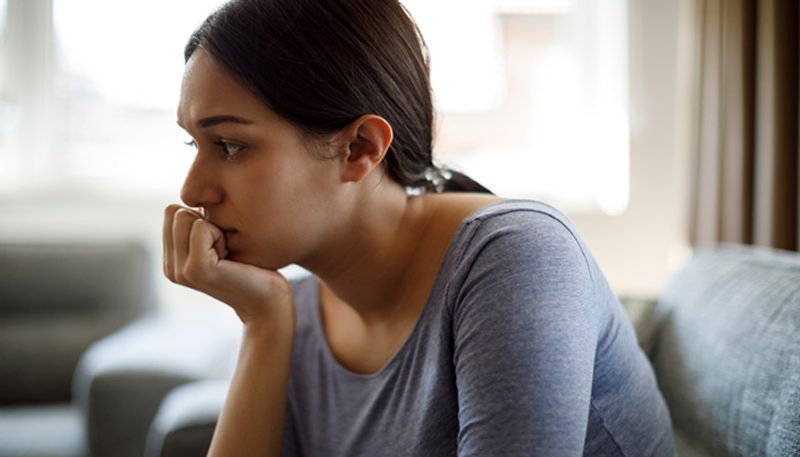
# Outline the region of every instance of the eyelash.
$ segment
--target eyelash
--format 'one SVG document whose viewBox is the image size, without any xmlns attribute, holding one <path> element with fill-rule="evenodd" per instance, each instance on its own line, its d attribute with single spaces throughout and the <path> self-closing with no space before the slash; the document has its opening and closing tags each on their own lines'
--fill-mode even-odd
<svg viewBox="0 0 800 457">
<path fill-rule="evenodd" d="M 244 148 L 244 146 L 228 142 L 221 139 L 213 143 L 221 148 L 221 153 L 226 160 L 234 160 L 241 152 Z M 190 140 L 183 143 L 192 147 L 197 148 L 198 146 L 195 140 Z M 232 147 L 236 148 L 236 152 L 230 152 L 227 147 Z"/>
</svg>

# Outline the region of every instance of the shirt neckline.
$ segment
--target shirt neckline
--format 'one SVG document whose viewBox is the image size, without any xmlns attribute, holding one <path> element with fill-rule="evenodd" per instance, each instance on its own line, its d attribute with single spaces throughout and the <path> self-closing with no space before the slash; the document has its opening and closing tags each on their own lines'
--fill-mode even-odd
<svg viewBox="0 0 800 457">
<path fill-rule="evenodd" d="M 450 239 L 435 276 L 433 285 L 422 309 L 409 335 L 381 368 L 371 373 L 357 373 L 343 366 L 335 357 L 328 342 L 322 325 L 320 296 L 319 289 L 319 278 L 311 274 L 313 289 L 312 317 L 314 330 L 326 360 L 339 374 L 356 379 L 365 380 L 377 379 L 386 376 L 398 362 L 408 352 L 408 348 L 418 336 L 422 324 L 430 312 L 431 300 L 443 286 L 442 281 L 446 281 L 442 272 L 451 270 L 450 266 L 454 259 L 456 247 L 461 244 L 460 239 L 465 235 L 467 226 L 474 221 L 500 206 L 533 200 L 509 199 L 502 199 L 477 209 L 463 219 Z"/>
</svg>

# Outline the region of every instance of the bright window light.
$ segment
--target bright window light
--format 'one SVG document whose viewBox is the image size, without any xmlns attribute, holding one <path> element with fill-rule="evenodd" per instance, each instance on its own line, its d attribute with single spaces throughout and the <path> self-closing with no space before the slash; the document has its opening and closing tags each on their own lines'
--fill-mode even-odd
<svg viewBox="0 0 800 457">
<path fill-rule="evenodd" d="M 438 102 L 440 127 L 435 152 L 443 162 L 467 173 L 497 193 L 506 196 L 544 199 L 570 211 L 618 214 L 626 209 L 628 202 L 627 46 L 626 0 L 496 0 L 474 1 L 444 0 L 406 0 L 406 4 L 418 23 L 432 53 L 432 81 Z M 458 20 L 453 20 L 452 11 L 459 11 Z"/>
<path fill-rule="evenodd" d="M 211 11 L 224 2 L 215 0 L 110 2 L 103 0 L 54 0 L 54 19 L 57 49 L 63 77 L 62 86 L 67 93 L 66 111 L 69 122 L 66 141 L 70 158 L 67 172 L 84 187 L 109 190 L 119 194 L 175 194 L 193 156 L 193 151 L 181 143 L 189 137 L 174 124 L 183 67 L 183 48 L 189 36 Z M 104 20 L 86 20 L 90 17 Z"/>
<path fill-rule="evenodd" d="M 403 1 L 417 22 L 430 49 L 437 114 L 435 153 L 439 161 L 469 174 L 500 195 L 542 199 L 568 210 L 620 214 L 628 203 L 627 0 L 408 0 Z M 0 155 L 10 179 L 0 179 L 0 191 L 7 194 L 30 182 L 56 192 L 75 188 L 86 194 L 163 197 L 176 195 L 194 153 L 181 143 L 189 137 L 175 125 L 185 40 L 210 12 L 224 2 L 217 0 L 141 0 L 120 3 L 103 0 L 47 0 L 52 6 L 52 22 L 53 69 L 50 79 L 36 86 L 21 84 L 17 90 L 41 94 L 19 100 L 34 100 L 43 107 L 40 121 L 20 117 L 20 107 L 0 99 Z M 0 89 L 18 62 L 9 61 L 0 68 Z M 32 145 L 30 137 L 13 139 L 15 132 L 37 132 L 44 137 Z M 20 27 L 14 46 L 25 46 L 25 29 Z M 25 0 L 0 0 L 0 19 L 8 2 L 25 5 Z M 53 88 L 46 104 L 42 100 L 40 87 Z M 49 64 L 43 61 L 30 74 L 42 74 Z M 39 151 L 21 153 L 10 152 L 25 147 Z M 33 156 L 38 168 L 24 168 Z"/>
</svg>

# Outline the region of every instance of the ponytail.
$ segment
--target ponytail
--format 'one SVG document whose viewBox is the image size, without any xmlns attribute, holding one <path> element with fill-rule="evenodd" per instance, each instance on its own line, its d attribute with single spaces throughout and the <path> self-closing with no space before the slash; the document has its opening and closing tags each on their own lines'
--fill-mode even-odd
<svg viewBox="0 0 800 457">
<path fill-rule="evenodd" d="M 472 192 L 494 194 L 490 190 L 468 176 L 460 172 L 449 170 L 451 178 L 447 180 L 444 186 L 444 191 L 453 192 Z"/>
</svg>

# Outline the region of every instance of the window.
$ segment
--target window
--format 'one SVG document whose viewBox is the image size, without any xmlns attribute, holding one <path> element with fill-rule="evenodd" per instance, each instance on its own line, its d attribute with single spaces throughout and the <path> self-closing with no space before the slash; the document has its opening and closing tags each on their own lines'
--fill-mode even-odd
<svg viewBox="0 0 800 457">
<path fill-rule="evenodd" d="M 619 213 L 626 207 L 628 195 L 628 162 L 626 20 L 627 0 L 408 0 L 404 2 L 417 21 L 432 53 L 432 79 L 439 109 L 435 153 L 440 161 L 466 172 L 499 194 L 544 199 L 568 210 Z M 109 2 L 104 0 L 0 0 L 0 11 L 7 12 L 9 27 L 3 29 L 5 62 L 0 73 L 0 192 L 7 194 L 34 189 L 42 192 L 74 190 L 91 195 L 154 196 L 175 195 L 194 153 L 181 143 L 187 137 L 175 124 L 185 40 L 210 12 L 223 1 L 211 0 Z"/>
<path fill-rule="evenodd" d="M 465 172 L 500 195 L 545 199 L 569 211 L 620 214 L 628 205 L 627 45 L 626 0 L 491 0 L 466 2 L 455 0 L 406 0 L 406 4 L 417 20 L 432 54 L 432 81 L 439 104 L 439 124 L 435 150 L 441 161 Z M 459 18 L 453 18 L 452 12 L 457 10 Z"/>
<path fill-rule="evenodd" d="M 67 125 L 65 143 L 69 149 L 68 174 L 84 183 L 91 183 L 100 188 L 117 188 L 120 192 L 175 193 L 194 155 L 193 151 L 181 143 L 189 137 L 174 124 L 183 67 L 183 48 L 190 34 L 221 1 L 177 1 L 141 0 L 126 2 L 110 2 L 103 0 L 56 0 L 54 6 L 54 21 L 60 65 L 64 78 L 62 84 L 68 98 Z M 88 16 L 104 18 L 100 21 L 85 21 Z"/>
<path fill-rule="evenodd" d="M 40 194 L 68 192 L 91 196 L 97 194 L 128 197 L 174 195 L 194 153 L 182 143 L 187 137 L 174 123 L 183 65 L 183 46 L 191 33 L 213 9 L 224 2 L 218 0 L 109 2 L 101 0 L 7 0 L 7 7 L 2 8 L 11 26 L 3 34 L 8 65 L 3 65 L 3 96 L 0 100 L 0 112 L 4 128 L 0 132 L 0 192 L 11 194 L 23 192 Z"/>
<path fill-rule="evenodd" d="M 5 41 L 4 39 L 6 26 L 6 0 L 0 0 L 0 183 L 7 182 L 9 173 L 7 143 L 12 130 L 10 124 L 11 116 L 9 112 L 10 106 L 7 95 L 6 84 L 7 63 Z"/>
</svg>

